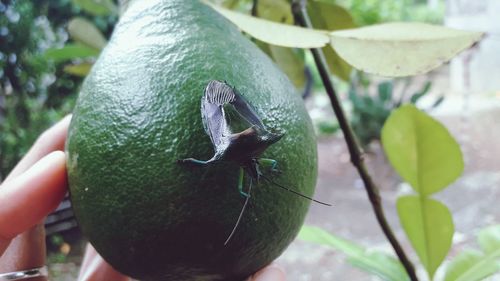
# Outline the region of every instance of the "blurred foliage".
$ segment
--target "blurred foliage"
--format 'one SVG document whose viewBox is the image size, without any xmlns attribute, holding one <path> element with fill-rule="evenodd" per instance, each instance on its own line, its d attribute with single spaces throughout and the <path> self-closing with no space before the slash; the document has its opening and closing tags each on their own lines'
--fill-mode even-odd
<svg viewBox="0 0 500 281">
<path fill-rule="evenodd" d="M 445 0 L 439 0 L 437 7 L 433 8 L 429 7 L 426 0 L 339 0 L 338 3 L 349 10 L 358 25 L 368 25 L 385 22 L 394 21 L 415 21 L 431 23 L 442 23 L 445 11 Z"/>
<path fill-rule="evenodd" d="M 438 23 L 442 22 L 445 10 L 444 0 L 439 0 L 437 7 L 430 7 L 424 0 L 309 0 L 307 8 L 313 27 L 317 29 L 336 30 L 354 28 L 358 26 L 368 25 L 392 21 L 416 21 L 432 23 Z M 211 0 L 229 9 L 248 14 L 265 19 L 286 24 L 294 24 L 291 8 L 291 0 Z M 315 67 L 310 64 L 304 64 L 303 50 L 295 50 L 272 46 L 264 42 L 256 41 L 257 45 L 287 74 L 292 82 L 300 89 L 304 87 L 306 77 L 301 69 Z M 336 52 L 329 46 L 323 49 L 329 67 L 332 74 L 341 80 L 349 83 L 352 67 L 336 54 Z"/>
<path fill-rule="evenodd" d="M 444 1 L 438 1 L 436 7 L 430 7 L 426 1 L 416 0 L 309 0 L 307 8 L 314 28 L 328 30 L 337 30 L 354 28 L 358 26 L 368 25 L 392 21 L 417 21 L 433 23 L 442 22 L 444 14 Z M 331 45 L 323 48 L 326 60 L 338 89 L 343 93 L 344 83 L 351 86 L 347 89 L 352 106 L 352 126 L 364 147 L 373 140 L 379 139 L 382 126 L 392 110 L 400 106 L 404 100 L 393 100 L 392 94 L 394 81 L 383 82 L 376 86 L 363 85 L 358 72 L 353 73 L 352 67 L 343 60 L 331 47 Z M 285 72 L 298 89 L 304 89 L 304 85 L 309 85 L 305 89 L 306 95 L 311 88 L 322 89 L 322 84 L 313 61 L 301 50 L 273 46 L 257 40 L 253 41 Z M 215 2 L 233 10 L 280 23 L 293 24 L 293 16 L 291 12 L 291 0 L 212 0 Z M 336 121 L 317 106 L 315 101 L 311 113 L 318 134 L 333 134 L 339 129 Z M 409 98 L 408 102 L 416 103 L 418 99 L 427 93 L 430 88 L 431 84 L 427 83 Z M 363 75 L 363 79 L 369 80 L 368 75 Z M 373 92 L 375 87 L 377 92 L 371 95 L 368 91 Z M 312 75 L 308 77 L 304 74 L 308 71 Z M 394 96 L 404 96 L 403 92 Z M 435 102 L 440 103 L 441 98 Z"/>
<path fill-rule="evenodd" d="M 353 28 L 357 27 L 351 14 L 344 8 L 338 5 L 322 1 L 309 1 L 307 11 L 311 18 L 311 23 L 314 28 L 332 31 Z M 331 46 L 327 46 L 322 49 L 330 71 L 334 75 L 344 81 L 349 81 L 352 70 L 352 67 L 344 59 L 343 60 Z"/>
<path fill-rule="evenodd" d="M 415 104 L 428 93 L 431 88 L 432 84 L 429 80 L 409 96 L 407 96 L 412 82 L 412 78 L 396 79 L 379 82 L 375 84 L 367 75 L 358 72 L 353 77 L 349 90 L 349 99 L 352 104 L 351 118 L 350 119 L 351 125 L 361 145 L 365 147 L 373 140 L 380 140 L 381 132 L 383 125 L 393 110 L 400 107 L 402 104 L 407 103 Z M 441 96 L 435 100 L 429 109 L 436 108 L 445 98 Z M 394 89 L 397 84 L 404 84 L 400 91 L 396 93 Z"/>
<path fill-rule="evenodd" d="M 82 78 L 74 76 L 65 72 L 64 67 L 57 58 L 50 58 L 45 55 L 46 50 L 60 48 L 70 39 L 66 29 L 68 22 L 75 17 L 83 17 L 90 21 L 107 37 L 111 34 L 114 24 L 118 18 L 116 13 L 94 15 L 70 0 L 41 0 L 37 1 L 23 0 L 1 0 L 0 5 L 0 182 L 26 152 L 42 131 L 71 111 Z M 73 1 L 77 2 L 89 2 L 87 1 Z"/>
<path fill-rule="evenodd" d="M 306 63 L 303 49 L 294 49 L 275 46 L 254 39 L 254 41 L 260 49 L 266 53 L 285 73 L 299 90 L 303 90 L 305 96 L 311 91 L 312 81 L 308 74 L 314 66 Z M 243 13 L 250 14 L 257 17 L 276 22 L 293 25 L 294 23 L 290 0 L 226 0 L 214 0 L 213 2 L 220 4 L 227 8 Z M 348 10 L 332 1 L 320 0 L 309 0 L 307 8 L 311 18 L 313 26 L 318 29 L 333 30 L 337 30 L 356 27 L 352 18 Z M 325 47 L 324 49 L 327 61 L 333 74 L 340 79 L 348 82 L 352 68 L 336 54 L 331 47 Z"/>
<path fill-rule="evenodd" d="M 352 241 L 345 239 L 314 226 L 304 225 L 301 229 L 297 238 L 303 241 L 323 245 L 343 254 L 349 264 L 377 277 L 381 280 L 392 281 L 407 281 L 409 279 L 399 260 L 393 255 L 379 249 L 369 248 Z M 448 264 L 442 265 L 446 272 L 445 277 L 438 277 L 434 280 L 455 281 L 461 281 L 484 280 L 494 274 L 500 272 L 500 224 L 485 227 L 479 231 L 477 238 L 481 251 L 474 249 L 465 249 L 458 253 Z"/>
</svg>

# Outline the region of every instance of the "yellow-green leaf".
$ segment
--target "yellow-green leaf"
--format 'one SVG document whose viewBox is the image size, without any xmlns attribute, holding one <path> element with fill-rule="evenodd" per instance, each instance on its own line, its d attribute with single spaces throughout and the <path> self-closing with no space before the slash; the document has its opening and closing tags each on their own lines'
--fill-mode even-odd
<svg viewBox="0 0 500 281">
<path fill-rule="evenodd" d="M 101 32 L 97 28 L 96 26 L 89 21 L 83 18 L 77 17 L 69 21 L 68 27 L 68 31 L 71 37 L 75 40 L 85 45 L 100 51 L 107 43 L 107 41 Z"/>
<path fill-rule="evenodd" d="M 270 45 L 269 48 L 273 59 L 284 72 L 297 88 L 301 88 L 305 85 L 306 79 L 304 69 L 305 71 L 305 64 L 304 60 L 295 50 L 288 48 L 281 47 Z"/>
<path fill-rule="evenodd" d="M 416 192 L 422 195 L 428 195 L 437 192 L 441 190 L 454 181 L 461 175 L 464 167 L 462 155 L 459 145 L 444 126 L 436 120 L 412 105 L 406 105 L 394 110 L 387 120 L 382 130 L 382 143 L 386 154 L 391 164 L 402 178 L 410 184 Z"/>
<path fill-rule="evenodd" d="M 310 15 L 312 26 L 317 29 L 324 29 L 330 31 L 355 28 L 356 26 L 350 13 L 344 8 L 332 2 L 314 0 L 316 1 L 309 1 L 307 8 L 308 14 Z M 352 70 L 352 67 L 335 52 L 331 46 L 323 47 L 323 51 L 330 70 L 333 74 L 345 81 L 349 81 Z"/>
<path fill-rule="evenodd" d="M 74 64 L 70 65 L 66 65 L 63 70 L 64 70 L 64 72 L 77 76 L 84 77 L 89 73 L 91 69 L 93 64 L 85 62 L 86 63 Z"/>
<path fill-rule="evenodd" d="M 408 276 L 400 262 L 395 257 L 379 251 L 367 249 L 361 246 L 349 241 L 331 234 L 320 228 L 311 226 L 304 225 L 301 229 L 298 235 L 298 239 L 323 245 L 329 246 L 344 253 L 348 257 L 348 261 L 354 266 L 378 276 L 383 280 L 390 281 L 404 281 L 409 280 Z"/>
<path fill-rule="evenodd" d="M 285 0 L 258 0 L 257 11 L 257 17 L 277 22 L 287 24 L 293 24 L 293 15 L 291 11 L 291 7 L 289 3 Z"/>
<path fill-rule="evenodd" d="M 99 55 L 99 51 L 93 48 L 88 47 L 81 44 L 67 44 L 61 48 L 53 48 L 47 49 L 44 53 L 44 58 L 52 60 L 57 63 L 64 61 L 73 59 L 82 58 L 96 57 Z"/>
<path fill-rule="evenodd" d="M 335 31 L 331 33 L 331 44 L 339 55 L 355 68 L 366 72 L 384 76 L 405 76 L 421 74 L 429 71 L 448 61 L 462 51 L 470 47 L 481 39 L 484 33 L 458 30 L 445 27 L 421 23 L 409 23 L 395 22 L 347 30 Z"/>
<path fill-rule="evenodd" d="M 494 252 L 497 252 L 497 257 L 500 257 L 500 225 L 495 225 L 488 227 L 480 231 L 478 237 L 478 242 L 481 247 L 481 248 L 485 253 L 490 254 Z"/>
<path fill-rule="evenodd" d="M 118 7 L 114 4 L 112 0 L 73 0 L 72 2 L 77 6 L 81 7 L 83 10 L 93 15 L 100 16 L 108 15 L 111 14 L 115 14 L 115 16 L 118 12 Z"/>
<path fill-rule="evenodd" d="M 305 85 L 306 79 L 304 70 L 305 66 L 304 59 L 298 54 L 298 50 L 271 45 L 265 43 L 257 40 L 257 44 L 263 51 L 267 53 L 294 84 L 297 88 L 301 88 Z M 286 0 L 258 0 L 257 13 L 258 17 L 276 22 L 288 24 L 293 24 L 293 17 L 290 5 Z"/>
<path fill-rule="evenodd" d="M 432 278 L 436 270 L 447 255 L 450 248 L 454 231 L 454 226 L 451 214 L 447 207 L 438 201 L 420 196 L 403 196 L 398 199 L 397 204 L 397 209 L 401 223 L 413 247 L 416 251 L 421 262 L 427 270 L 428 274 Z"/>
<path fill-rule="evenodd" d="M 206 3 L 209 5 L 245 32 L 257 39 L 276 46 L 302 48 L 316 48 L 325 46 L 331 41 L 328 32 L 324 31 L 308 29 L 290 25 L 278 23 L 262 19 L 231 11 L 222 7 Z"/>
<path fill-rule="evenodd" d="M 476 281 L 483 280 L 487 277 L 499 271 L 500 271 L 500 261 L 495 260 L 495 257 L 488 255 L 484 255 L 483 253 L 473 250 L 465 250 L 454 258 L 447 267 L 446 273 L 444 281 Z"/>
</svg>

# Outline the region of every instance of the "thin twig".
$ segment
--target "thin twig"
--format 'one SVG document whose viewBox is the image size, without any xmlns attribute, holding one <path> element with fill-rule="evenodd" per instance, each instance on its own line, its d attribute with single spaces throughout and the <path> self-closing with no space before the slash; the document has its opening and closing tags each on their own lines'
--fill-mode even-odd
<svg viewBox="0 0 500 281">
<path fill-rule="evenodd" d="M 251 15 L 255 17 L 258 17 L 258 0 L 253 0 L 252 8 L 251 11 Z"/>
<path fill-rule="evenodd" d="M 413 264 L 410 261 L 395 236 L 385 217 L 378 189 L 367 170 L 360 147 L 349 123 L 344 112 L 340 101 L 337 96 L 331 80 L 324 55 L 321 49 L 311 49 L 314 59 L 333 109 L 343 133 L 350 155 L 352 164 L 355 166 L 365 186 L 366 191 L 373 208 L 376 217 L 379 224 L 409 276 L 412 281 L 418 281 Z M 306 10 L 306 0 L 293 0 L 292 9 L 296 22 L 303 27 L 311 28 L 311 23 Z"/>
</svg>

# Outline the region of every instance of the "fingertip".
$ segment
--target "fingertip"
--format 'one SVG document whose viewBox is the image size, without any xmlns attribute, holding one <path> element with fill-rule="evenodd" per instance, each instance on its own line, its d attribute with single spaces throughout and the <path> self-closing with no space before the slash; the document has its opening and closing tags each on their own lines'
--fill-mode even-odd
<svg viewBox="0 0 500 281">
<path fill-rule="evenodd" d="M 34 144 L 23 158 L 16 166 L 7 177 L 4 182 L 10 181 L 18 176 L 24 172 L 28 169 L 35 163 L 45 156 L 54 151 L 60 150 L 64 150 L 65 142 L 69 126 L 72 116 L 73 115 L 69 114 L 60 121 L 40 135 Z"/>
<path fill-rule="evenodd" d="M 55 151 L 42 158 L 25 172 L 19 176 L 3 184 L 0 188 L 0 200 L 2 203 L 0 206 L 0 236 L 6 238 L 12 238 L 27 230 L 38 223 L 48 214 L 55 209 L 62 200 L 67 190 L 66 167 L 65 153 L 61 151 Z"/>
<path fill-rule="evenodd" d="M 285 281 L 286 279 L 286 275 L 284 269 L 280 266 L 276 264 L 271 264 L 254 275 L 254 277 L 250 280 L 253 281 Z"/>
</svg>

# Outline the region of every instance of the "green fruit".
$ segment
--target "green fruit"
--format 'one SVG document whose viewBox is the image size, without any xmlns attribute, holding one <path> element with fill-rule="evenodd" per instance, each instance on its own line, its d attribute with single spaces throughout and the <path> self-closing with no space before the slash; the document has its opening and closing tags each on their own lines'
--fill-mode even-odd
<svg viewBox="0 0 500 281">
<path fill-rule="evenodd" d="M 317 156 L 315 139 L 311 123 L 300 97 L 286 76 L 252 43 L 231 24 L 209 7 L 195 0 L 133 1 L 116 27 L 111 39 L 84 83 L 74 112 L 67 143 L 70 190 L 74 210 L 82 230 L 100 254 L 117 270 L 140 280 L 241 280 L 263 267 L 279 256 L 294 238 L 302 224 L 310 202 L 265 182 L 254 185 L 249 205 L 235 234 L 227 246 L 223 244 L 234 226 L 245 199 L 237 191 L 238 164 L 226 163 L 205 167 L 188 167 L 177 164 L 175 160 L 190 157 L 209 159 L 213 154 L 212 145 L 202 126 L 200 103 L 204 88 L 210 80 L 224 80 L 236 87 L 254 107 L 266 126 L 272 131 L 284 132 L 285 136 L 266 150 L 262 156 L 277 160 L 280 174 L 271 175 L 275 181 L 307 195 L 313 194 L 317 173 Z"/>
</svg>

